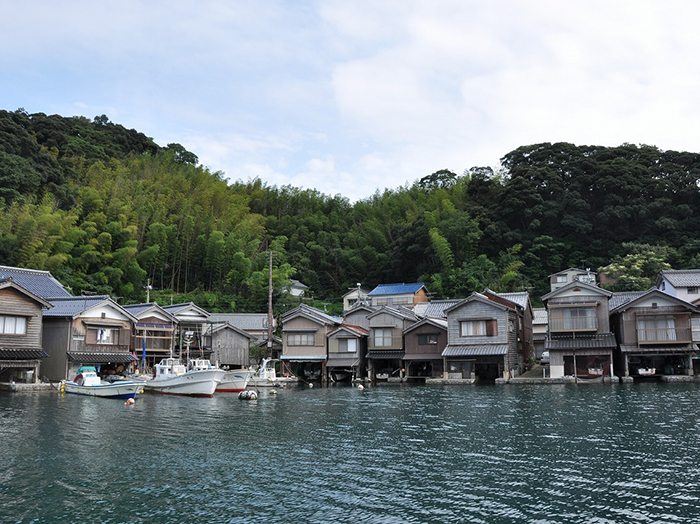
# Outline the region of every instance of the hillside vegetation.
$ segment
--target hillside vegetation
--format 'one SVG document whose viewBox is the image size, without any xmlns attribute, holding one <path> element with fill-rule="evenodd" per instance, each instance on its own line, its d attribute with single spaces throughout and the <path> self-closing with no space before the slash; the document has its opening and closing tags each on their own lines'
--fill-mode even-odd
<svg viewBox="0 0 700 524">
<path fill-rule="evenodd" d="M 700 225 L 700 154 L 626 144 L 612 148 L 556 143 L 523 146 L 503 156 L 499 172 L 478 166 L 459 175 L 443 169 L 431 174 L 417 173 L 416 183 L 376 194 L 353 204 L 340 195 L 332 196 L 288 186 L 272 188 L 259 179 L 233 182 L 199 165 L 197 156 L 176 143 L 161 147 L 143 134 L 110 122 L 105 115 L 92 119 L 18 112 L 0 111 L 0 264 L 49 270 L 75 293 L 110 293 L 124 303 L 144 301 L 149 280 L 160 303 L 193 299 L 211 311 L 262 311 L 266 309 L 268 253 L 272 249 L 277 308 L 288 306 L 279 292 L 291 276 L 307 284 L 316 299 L 335 302 L 359 281 L 366 287 L 389 282 L 424 282 L 435 298 L 459 297 L 489 287 L 497 291 L 528 290 L 536 298 L 548 290 L 547 275 L 567 267 L 607 268 L 625 289 L 644 289 L 662 268 L 700 267 L 700 242 L 695 238 Z"/>
</svg>

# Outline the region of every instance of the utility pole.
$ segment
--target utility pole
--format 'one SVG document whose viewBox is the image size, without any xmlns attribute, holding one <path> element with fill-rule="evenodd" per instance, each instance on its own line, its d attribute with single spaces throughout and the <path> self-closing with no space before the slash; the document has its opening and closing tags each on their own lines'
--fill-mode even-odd
<svg viewBox="0 0 700 524">
<path fill-rule="evenodd" d="M 267 343 L 268 357 L 272 356 L 271 355 L 272 347 L 273 325 L 273 307 L 272 298 L 273 294 L 272 277 L 272 261 L 274 252 L 269 250 L 268 281 L 268 316 Z"/>
</svg>

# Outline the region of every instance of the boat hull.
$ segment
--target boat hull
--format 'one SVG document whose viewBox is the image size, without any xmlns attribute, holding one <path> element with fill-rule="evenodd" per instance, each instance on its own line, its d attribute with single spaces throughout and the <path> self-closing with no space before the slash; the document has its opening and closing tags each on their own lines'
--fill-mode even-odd
<svg viewBox="0 0 700 524">
<path fill-rule="evenodd" d="M 254 373 L 253 371 L 240 369 L 242 370 L 231 370 L 226 372 L 222 380 L 216 388 L 216 392 L 239 392 L 245 390 L 248 384 L 250 378 Z"/>
<path fill-rule="evenodd" d="M 190 371 L 180 375 L 162 378 L 155 378 L 149 381 L 145 385 L 145 390 L 152 393 L 187 396 L 211 397 L 226 373 L 219 369 L 210 369 L 212 370 Z"/>
<path fill-rule="evenodd" d="M 61 391 L 66 393 L 98 397 L 124 399 L 134 398 L 135 396 L 143 391 L 144 385 L 132 382 L 94 385 L 87 386 L 78 384 L 71 381 L 62 381 L 61 386 Z"/>
</svg>

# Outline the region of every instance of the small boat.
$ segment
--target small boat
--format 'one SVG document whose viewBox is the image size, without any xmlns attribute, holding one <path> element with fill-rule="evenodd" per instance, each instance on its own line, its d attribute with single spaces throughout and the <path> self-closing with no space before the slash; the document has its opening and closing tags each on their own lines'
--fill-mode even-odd
<svg viewBox="0 0 700 524">
<path fill-rule="evenodd" d="M 242 369 L 236 369 L 232 370 L 227 370 L 222 380 L 216 388 L 216 392 L 239 392 L 245 390 L 248 384 L 250 377 L 256 372 L 252 370 Z"/>
<path fill-rule="evenodd" d="M 186 366 L 177 358 L 170 357 L 161 360 L 161 362 L 155 365 L 155 375 L 152 380 L 145 382 L 146 391 L 163 394 L 208 397 L 212 397 L 217 387 L 224 377 L 225 371 L 211 364 L 209 360 L 203 359 L 191 359 Z"/>
<path fill-rule="evenodd" d="M 250 378 L 248 382 L 248 387 L 278 387 L 288 383 L 292 383 L 297 382 L 298 378 L 287 376 L 278 377 L 275 368 L 275 360 L 271 359 L 263 359 L 260 367 Z"/>
<path fill-rule="evenodd" d="M 603 374 L 603 369 L 601 368 L 588 368 L 588 374 L 594 376 L 602 376 Z"/>
<path fill-rule="evenodd" d="M 117 381 L 110 383 L 103 383 L 98 375 L 95 367 L 91 366 L 82 366 L 79 370 L 74 380 L 70 381 L 65 380 L 60 382 L 59 391 L 67 393 L 109 398 L 128 399 L 133 399 L 135 395 L 143 391 L 144 385 L 131 381 Z"/>
<path fill-rule="evenodd" d="M 656 374 L 656 369 L 654 368 L 639 368 L 637 373 L 641 376 L 652 376 Z"/>
</svg>

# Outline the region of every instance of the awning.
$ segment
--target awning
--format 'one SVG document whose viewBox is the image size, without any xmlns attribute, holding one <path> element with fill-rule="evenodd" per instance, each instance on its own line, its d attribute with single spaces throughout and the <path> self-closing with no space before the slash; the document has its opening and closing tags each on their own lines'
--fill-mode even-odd
<svg viewBox="0 0 700 524">
<path fill-rule="evenodd" d="M 681 345 L 645 345 L 641 346 L 633 345 L 621 345 L 620 349 L 622 353 L 634 353 L 640 355 L 650 355 L 662 353 L 665 354 L 673 353 L 682 354 L 694 353 L 698 350 L 696 346 L 688 344 Z"/>
<path fill-rule="evenodd" d="M 68 355 L 70 360 L 74 362 L 78 362 L 86 364 L 124 363 L 134 362 L 139 360 L 130 353 L 125 352 L 113 353 L 101 353 L 69 352 Z"/>
<path fill-rule="evenodd" d="M 49 355 L 45 351 L 38 349 L 14 349 L 0 348 L 0 360 L 33 360 L 47 358 Z"/>
<path fill-rule="evenodd" d="M 506 355 L 508 352 L 509 346 L 505 344 L 501 345 L 448 345 L 442 353 L 442 357 L 469 356 L 481 356 Z"/>
<path fill-rule="evenodd" d="M 601 349 L 615 348 L 617 344 L 613 333 L 605 333 L 594 335 L 581 335 L 573 337 L 551 338 L 545 341 L 545 349 L 557 351 L 557 350 Z"/>
<path fill-rule="evenodd" d="M 440 360 L 443 356 L 439 353 L 406 353 L 403 360 Z"/>
<path fill-rule="evenodd" d="M 299 362 L 312 361 L 325 361 L 327 356 L 323 355 L 309 355 L 305 356 L 285 355 L 280 356 L 280 360 Z"/>
<path fill-rule="evenodd" d="M 350 368 L 355 367 L 359 365 L 359 359 L 353 358 L 329 358 L 326 365 L 328 367 L 335 367 Z"/>
<path fill-rule="evenodd" d="M 367 359 L 403 359 L 405 353 L 401 350 L 387 351 L 389 350 L 379 351 L 372 351 L 372 350 L 368 352 Z"/>
<path fill-rule="evenodd" d="M 87 326 L 107 327 L 120 328 L 124 328 L 124 323 L 117 320 L 95 320 L 90 319 L 81 321 Z"/>
</svg>

